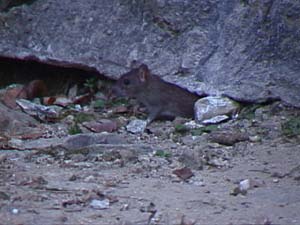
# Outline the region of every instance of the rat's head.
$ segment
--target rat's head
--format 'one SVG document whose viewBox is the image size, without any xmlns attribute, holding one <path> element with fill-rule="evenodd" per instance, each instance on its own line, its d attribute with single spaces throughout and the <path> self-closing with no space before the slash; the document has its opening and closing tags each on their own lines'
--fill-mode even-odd
<svg viewBox="0 0 300 225">
<path fill-rule="evenodd" d="M 120 96 L 124 96 L 135 97 L 141 92 L 143 92 L 147 84 L 147 81 L 150 75 L 150 72 L 148 68 L 145 64 L 143 64 L 137 68 L 132 70 L 127 73 L 126 73 L 119 78 L 113 88 L 113 92 L 117 95 Z"/>
</svg>

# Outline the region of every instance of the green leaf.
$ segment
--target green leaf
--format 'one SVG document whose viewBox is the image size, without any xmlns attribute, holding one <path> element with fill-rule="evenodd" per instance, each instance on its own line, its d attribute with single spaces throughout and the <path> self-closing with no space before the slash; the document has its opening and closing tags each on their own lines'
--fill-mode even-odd
<svg viewBox="0 0 300 225">
<path fill-rule="evenodd" d="M 162 150 L 158 150 L 155 152 L 155 156 L 165 158 L 170 158 L 171 157 L 171 153 L 169 152 L 167 152 Z"/>
<path fill-rule="evenodd" d="M 300 118 L 298 117 L 295 117 L 291 118 L 287 121 L 283 123 L 282 124 L 282 132 L 285 136 L 292 137 L 299 135 L 300 135 Z"/>
<path fill-rule="evenodd" d="M 101 99 L 99 99 L 95 101 L 94 104 L 94 108 L 103 109 L 105 106 L 105 101 Z"/>
<path fill-rule="evenodd" d="M 77 123 L 73 124 L 75 125 L 70 126 L 69 131 L 68 129 L 68 133 L 71 135 L 73 135 L 78 134 L 83 132 L 81 130 Z"/>
</svg>

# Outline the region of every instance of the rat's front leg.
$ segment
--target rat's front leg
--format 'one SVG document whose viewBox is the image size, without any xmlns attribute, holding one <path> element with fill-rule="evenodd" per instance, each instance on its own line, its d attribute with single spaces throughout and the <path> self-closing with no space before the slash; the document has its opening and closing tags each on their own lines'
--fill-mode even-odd
<svg viewBox="0 0 300 225">
<path fill-rule="evenodd" d="M 147 125 L 148 125 L 156 119 L 159 115 L 161 111 L 161 108 L 159 107 L 150 107 L 152 108 L 148 108 L 148 112 L 149 112 L 147 120 L 146 119 Z"/>
</svg>

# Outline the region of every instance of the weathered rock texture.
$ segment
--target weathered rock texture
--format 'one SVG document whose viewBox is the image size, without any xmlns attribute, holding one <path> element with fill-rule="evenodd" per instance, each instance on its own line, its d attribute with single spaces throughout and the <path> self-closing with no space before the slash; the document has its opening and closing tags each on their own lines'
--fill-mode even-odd
<svg viewBox="0 0 300 225">
<path fill-rule="evenodd" d="M 73 1 L 69 0 L 38 0 L 30 5 L 23 5 L 11 8 L 0 14 L 0 56 L 14 57 L 26 59 L 34 59 L 46 63 L 95 69 L 109 77 L 116 78 L 127 69 L 132 60 L 144 61 L 155 72 L 162 75 L 166 79 L 195 90 L 204 90 L 211 94 L 223 94 L 238 100 L 256 102 L 265 101 L 271 99 L 280 99 L 295 106 L 300 107 L 300 44 L 300 2 L 292 0 L 231 0 L 227 1 L 217 0 L 100 0 Z"/>
</svg>

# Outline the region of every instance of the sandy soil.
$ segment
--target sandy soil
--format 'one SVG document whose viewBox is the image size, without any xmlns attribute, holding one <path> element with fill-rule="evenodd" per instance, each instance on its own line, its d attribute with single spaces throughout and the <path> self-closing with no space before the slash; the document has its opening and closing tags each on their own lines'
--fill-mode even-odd
<svg viewBox="0 0 300 225">
<path fill-rule="evenodd" d="M 288 138 L 283 135 L 280 126 L 291 114 L 295 115 L 295 111 L 281 111 L 271 112 L 267 110 L 252 119 L 243 119 L 220 126 L 223 131 L 234 130 L 239 127 L 249 133 L 250 139 L 227 146 L 208 141 L 208 134 L 196 138 L 189 134 L 164 135 L 168 129 L 160 134 L 157 130 L 164 130 L 170 122 L 154 122 L 150 127 L 150 134 L 122 135 L 131 142 L 150 146 L 150 150 L 130 155 L 130 151 L 123 155 L 115 152 L 105 155 L 94 152 L 86 154 L 65 154 L 62 149 L 58 154 L 52 154 L 41 151 L 31 151 L 4 150 L 0 152 L 0 224 L 31 225 L 90 224 L 113 225 L 111 224 L 142 225 L 151 224 L 180 225 L 197 224 L 201 225 L 230 224 L 286 224 L 295 225 L 300 223 L 300 142 L 298 137 Z M 174 171 L 186 167 L 193 176 L 181 178 Z M 238 188 L 241 181 L 251 183 L 244 192 Z"/>
</svg>

